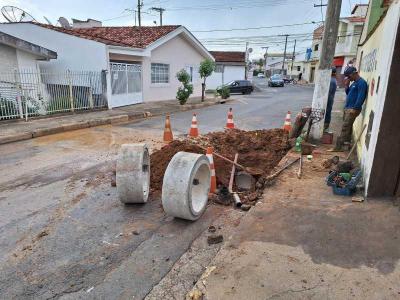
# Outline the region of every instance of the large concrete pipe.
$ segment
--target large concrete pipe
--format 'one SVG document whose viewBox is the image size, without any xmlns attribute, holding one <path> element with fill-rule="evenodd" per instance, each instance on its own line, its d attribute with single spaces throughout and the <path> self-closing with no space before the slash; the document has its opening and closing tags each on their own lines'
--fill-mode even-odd
<svg viewBox="0 0 400 300">
<path fill-rule="evenodd" d="M 146 144 L 125 144 L 121 146 L 118 156 L 116 167 L 116 182 L 118 195 L 121 202 L 126 203 L 143 203 L 147 202 L 149 194 L 150 176 L 150 157 L 148 148 Z"/>
<path fill-rule="evenodd" d="M 164 175 L 162 190 L 162 204 L 164 209 L 167 214 L 176 217 L 189 220 L 196 220 L 201 216 L 205 209 L 207 204 L 210 187 L 210 178 L 211 176 L 209 160 L 205 155 L 183 152 L 178 152 L 172 159 L 169 164 Z"/>
</svg>

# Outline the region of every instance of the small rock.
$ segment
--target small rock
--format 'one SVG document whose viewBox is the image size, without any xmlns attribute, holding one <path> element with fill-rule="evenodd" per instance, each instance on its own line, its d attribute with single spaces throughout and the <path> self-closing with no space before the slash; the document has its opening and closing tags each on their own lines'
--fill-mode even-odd
<svg viewBox="0 0 400 300">
<path fill-rule="evenodd" d="M 212 225 L 208 227 L 208 232 L 213 233 L 217 232 L 216 231 L 216 227 Z"/>
<path fill-rule="evenodd" d="M 251 206 L 252 205 L 244 204 L 241 206 L 241 210 L 246 211 L 250 210 Z"/>
<path fill-rule="evenodd" d="M 131 232 L 133 233 L 131 234 L 136 235 L 137 235 L 141 234 L 137 231 L 135 230 Z"/>
<path fill-rule="evenodd" d="M 169 261 L 170 259 L 168 256 L 165 260 L 165 261 Z"/>
<path fill-rule="evenodd" d="M 221 235 L 212 235 L 208 236 L 207 241 L 209 245 L 213 244 L 217 244 L 222 242 L 223 240 L 223 235 L 219 234 Z"/>
</svg>

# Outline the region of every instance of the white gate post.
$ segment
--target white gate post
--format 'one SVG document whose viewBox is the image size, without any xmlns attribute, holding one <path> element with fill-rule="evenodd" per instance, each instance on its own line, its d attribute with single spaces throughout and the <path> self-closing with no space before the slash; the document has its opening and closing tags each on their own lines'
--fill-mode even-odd
<svg viewBox="0 0 400 300">
<path fill-rule="evenodd" d="M 73 94 L 72 85 L 71 70 L 67 70 L 67 74 L 69 83 L 69 98 L 71 107 L 71 111 L 74 112 Z"/>
<path fill-rule="evenodd" d="M 14 70 L 14 77 L 17 90 L 17 95 L 16 99 L 17 101 L 20 118 L 23 119 L 24 117 L 22 102 L 22 96 L 21 98 L 22 92 L 21 85 L 18 74 L 17 70 Z"/>
</svg>

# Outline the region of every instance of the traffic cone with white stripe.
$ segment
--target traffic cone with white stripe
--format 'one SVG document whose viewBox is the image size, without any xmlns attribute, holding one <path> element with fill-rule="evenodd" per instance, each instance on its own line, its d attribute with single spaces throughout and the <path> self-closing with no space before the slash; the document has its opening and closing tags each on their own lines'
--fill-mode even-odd
<svg viewBox="0 0 400 300">
<path fill-rule="evenodd" d="M 169 143 L 173 141 L 173 135 L 170 122 L 170 117 L 168 114 L 166 117 L 164 133 L 163 137 L 163 141 L 166 143 Z"/>
<path fill-rule="evenodd" d="M 233 115 L 232 108 L 230 108 L 228 112 L 228 114 L 226 126 L 227 129 L 233 129 L 235 128 L 233 120 Z"/>
<path fill-rule="evenodd" d="M 191 126 L 189 133 L 189 137 L 198 137 L 199 135 L 197 120 L 197 118 L 196 113 L 193 113 L 192 121 Z"/>
<path fill-rule="evenodd" d="M 206 155 L 209 160 L 210 163 L 211 175 L 210 193 L 215 193 L 216 191 L 216 176 L 214 163 L 213 156 L 213 148 L 211 147 L 207 147 Z"/>
<path fill-rule="evenodd" d="M 290 132 L 292 128 L 291 121 L 291 113 L 289 110 L 286 116 L 284 124 L 283 129 L 289 133 L 290 133 Z"/>
</svg>

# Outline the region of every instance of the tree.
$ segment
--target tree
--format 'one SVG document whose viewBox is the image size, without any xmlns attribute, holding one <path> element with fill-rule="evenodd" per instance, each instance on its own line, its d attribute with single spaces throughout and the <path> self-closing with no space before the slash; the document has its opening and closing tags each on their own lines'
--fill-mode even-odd
<svg viewBox="0 0 400 300">
<path fill-rule="evenodd" d="M 179 87 L 178 89 L 176 98 L 178 99 L 181 105 L 184 105 L 189 97 L 193 92 L 193 86 L 190 82 L 190 76 L 186 70 L 185 69 L 181 69 L 176 75 L 178 81 L 182 83 L 183 87 Z"/>
<path fill-rule="evenodd" d="M 260 73 L 262 70 L 262 68 L 264 64 L 264 60 L 261 58 L 260 58 L 257 64 L 258 64 L 259 68 Z"/>
<path fill-rule="evenodd" d="M 200 76 L 203 80 L 202 87 L 202 96 L 201 100 L 204 101 L 204 97 L 206 85 L 206 78 L 210 76 L 214 70 L 215 68 L 215 62 L 210 59 L 204 59 L 200 64 L 199 72 Z"/>
</svg>

